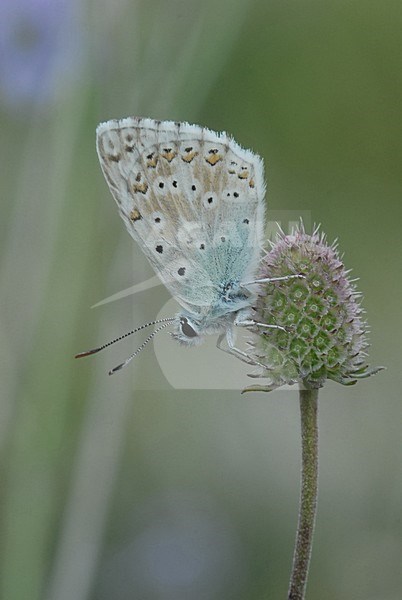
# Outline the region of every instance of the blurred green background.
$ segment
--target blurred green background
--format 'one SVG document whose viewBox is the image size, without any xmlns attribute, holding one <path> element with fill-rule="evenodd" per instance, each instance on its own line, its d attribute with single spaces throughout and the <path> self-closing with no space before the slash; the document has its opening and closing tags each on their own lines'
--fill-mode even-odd
<svg viewBox="0 0 402 600">
<path fill-rule="evenodd" d="M 106 371 L 126 357 L 144 338 L 131 339 L 96 357 L 77 363 L 72 355 L 154 318 L 170 298 L 161 286 L 90 310 L 92 304 L 153 276 L 151 268 L 124 229 L 99 168 L 93 137 L 99 121 L 131 115 L 188 121 L 231 132 L 238 142 L 259 152 L 267 163 L 269 218 L 307 216 L 307 221 L 321 223 L 331 242 L 337 236 L 347 264 L 358 277 L 371 329 L 371 365 L 386 364 L 388 370 L 349 389 L 330 383 L 320 393 L 320 490 L 318 516 L 308 592 L 309 600 L 399 600 L 402 596 L 401 353 L 402 89 L 401 1 L 211 0 L 81 0 L 3 0 L 0 8 L 1 254 L 1 384 L 0 436 L 2 459 L 1 597 L 5 600 L 274 600 L 286 597 L 297 517 L 300 450 L 297 390 L 241 396 L 238 390 L 205 382 L 205 389 L 178 389 L 182 370 L 179 348 L 172 340 L 168 350 L 178 386 L 167 380 L 151 347 L 120 374 L 109 378 Z M 227 358 L 216 350 L 212 381 Z M 197 348 L 188 357 L 198 367 Z"/>
</svg>

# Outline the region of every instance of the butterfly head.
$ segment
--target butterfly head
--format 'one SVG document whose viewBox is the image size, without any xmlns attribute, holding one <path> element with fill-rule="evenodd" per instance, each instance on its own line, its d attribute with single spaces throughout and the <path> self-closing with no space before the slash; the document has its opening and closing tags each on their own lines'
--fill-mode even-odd
<svg viewBox="0 0 402 600">
<path fill-rule="evenodd" d="M 212 334 L 218 334 L 225 331 L 232 326 L 237 312 L 227 312 L 223 314 L 212 315 L 208 314 L 202 316 L 193 314 L 186 311 L 177 314 L 173 323 L 174 332 L 170 335 L 180 343 L 187 346 L 195 346 L 200 344 L 205 340 L 205 336 Z"/>
<path fill-rule="evenodd" d="M 201 332 L 200 323 L 192 317 L 186 313 L 182 313 L 177 316 L 175 324 L 175 330 L 172 336 L 181 344 L 189 346 L 193 346 L 201 344 L 204 340 L 204 336 Z"/>
</svg>

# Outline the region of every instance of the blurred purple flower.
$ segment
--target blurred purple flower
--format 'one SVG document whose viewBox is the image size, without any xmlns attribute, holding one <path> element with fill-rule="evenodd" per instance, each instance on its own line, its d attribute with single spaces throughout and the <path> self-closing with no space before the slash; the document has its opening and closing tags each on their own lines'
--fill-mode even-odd
<svg viewBox="0 0 402 600">
<path fill-rule="evenodd" d="M 121 538 L 120 547 L 114 546 L 112 555 L 101 564 L 95 596 L 99 600 L 130 600 L 134 597 L 144 599 L 155 598 L 167 600 L 199 600 L 207 598 L 241 598 L 246 572 L 246 560 L 233 523 L 217 506 L 213 497 L 199 491 L 172 489 L 161 494 L 148 497 L 143 505 L 137 505 L 132 514 L 133 521 Z"/>
<path fill-rule="evenodd" d="M 76 10 L 77 6 L 75 0 L 1 0 L 0 7 L 0 96 L 3 101 L 12 106 L 34 102 L 45 103 L 51 99 L 60 82 L 64 82 L 73 75 L 78 66 L 78 59 L 82 49 L 82 36 Z"/>
</svg>

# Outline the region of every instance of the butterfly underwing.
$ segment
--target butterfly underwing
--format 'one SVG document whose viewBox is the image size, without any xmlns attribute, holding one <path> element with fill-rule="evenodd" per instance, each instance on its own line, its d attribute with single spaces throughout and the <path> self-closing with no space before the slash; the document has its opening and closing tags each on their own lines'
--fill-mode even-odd
<svg viewBox="0 0 402 600">
<path fill-rule="evenodd" d="M 101 123 L 96 130 L 97 151 L 103 173 L 128 232 L 137 243 L 166 287 L 181 306 L 182 311 L 161 325 L 145 342 L 149 341 L 156 332 L 170 324 L 173 328 L 173 337 L 183 344 L 194 345 L 201 342 L 206 334 L 219 333 L 218 346 L 249 362 L 247 355 L 234 347 L 233 325 L 250 327 L 258 324 L 252 320 L 251 309 L 255 296 L 256 280 L 263 244 L 265 202 L 265 185 L 262 159 L 251 151 L 244 149 L 225 133 L 218 133 L 197 125 L 133 117 Z M 125 365 L 137 352 L 111 372 Z M 80 355 L 85 355 L 100 350 L 96 349 Z"/>
</svg>

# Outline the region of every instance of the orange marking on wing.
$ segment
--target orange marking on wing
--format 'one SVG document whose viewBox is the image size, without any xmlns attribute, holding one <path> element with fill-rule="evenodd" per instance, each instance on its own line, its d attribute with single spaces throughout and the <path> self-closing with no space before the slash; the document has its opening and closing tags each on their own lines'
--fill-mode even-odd
<svg viewBox="0 0 402 600">
<path fill-rule="evenodd" d="M 142 217 L 142 216 L 138 209 L 134 208 L 130 213 L 130 215 L 129 216 L 131 221 L 135 222 L 143 218 Z"/>
<path fill-rule="evenodd" d="M 151 168 L 155 168 L 157 165 L 159 157 L 154 153 L 152 153 L 147 156 L 147 167 Z"/>
<path fill-rule="evenodd" d="M 161 156 L 166 159 L 169 163 L 174 159 L 177 154 L 176 152 L 169 148 L 162 151 Z"/>
<path fill-rule="evenodd" d="M 187 163 L 191 163 L 194 158 L 198 155 L 198 152 L 194 151 L 192 151 L 187 153 L 181 157 L 183 161 Z"/>
<path fill-rule="evenodd" d="M 147 192 L 148 188 L 148 184 L 145 182 L 141 183 L 136 183 L 133 185 L 133 189 L 134 193 L 138 193 L 139 192 L 143 194 L 144 194 Z"/>
<path fill-rule="evenodd" d="M 216 153 L 214 153 L 205 159 L 207 163 L 208 163 L 212 166 L 216 165 L 216 163 L 222 160 L 222 156 Z"/>
</svg>

